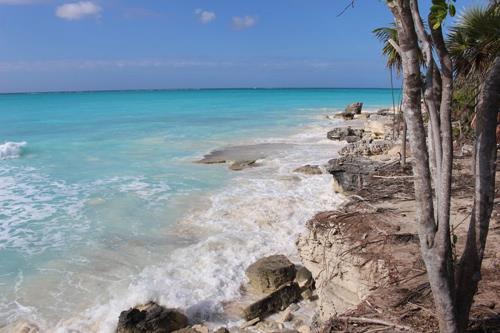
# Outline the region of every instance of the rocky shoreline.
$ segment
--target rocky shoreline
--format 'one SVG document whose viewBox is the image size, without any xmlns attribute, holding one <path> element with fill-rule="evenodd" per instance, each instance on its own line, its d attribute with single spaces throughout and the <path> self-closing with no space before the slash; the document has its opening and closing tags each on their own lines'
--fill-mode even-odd
<svg viewBox="0 0 500 333">
<path fill-rule="evenodd" d="M 247 268 L 246 273 L 249 282 L 242 285 L 244 299 L 226 304 L 226 311 L 243 320 L 243 324 L 235 327 L 223 327 L 212 329 L 202 323 L 190 323 L 181 310 L 165 308 L 153 302 L 123 311 L 120 316 L 117 333 L 167 332 L 192 333 L 257 331 L 262 332 L 294 332 L 307 333 L 318 330 L 322 322 L 332 316 L 358 304 L 363 297 L 369 294 L 370 286 L 364 285 L 366 272 L 357 272 L 352 266 L 346 274 L 357 275 L 349 278 L 351 286 L 347 296 L 335 301 L 328 296 L 330 285 L 319 268 L 316 250 L 320 249 L 317 232 L 311 239 L 311 229 L 320 214 L 308 223 L 307 233 L 301 235 L 297 241 L 297 246 L 303 265 L 295 265 L 285 256 L 278 254 L 259 259 Z M 384 166 L 399 160 L 399 153 L 397 144 L 389 140 L 392 117 L 387 115 L 387 110 L 382 110 L 377 113 L 362 112 L 362 102 L 347 106 L 345 112 L 326 117 L 346 120 L 338 127 L 333 128 L 324 135 L 328 139 L 347 143 L 340 153 L 340 157 L 329 161 L 324 165 L 307 165 L 297 168 L 294 172 L 310 175 L 329 173 L 334 177 L 336 185 L 333 190 L 347 194 L 363 185 L 364 179 Z M 197 163 L 211 164 L 220 163 L 229 164 L 229 169 L 236 171 L 259 166 L 258 161 L 266 156 L 269 151 L 277 148 L 270 144 L 259 144 L 245 150 L 244 154 L 236 147 L 221 151 L 214 151 L 206 156 Z M 366 265 L 372 279 L 382 281 L 374 272 L 383 271 L 382 265 Z"/>
<path fill-rule="evenodd" d="M 242 298 L 222 304 L 226 316 L 234 319 L 235 325 L 219 327 L 211 323 L 197 322 L 186 316 L 182 309 L 174 309 L 152 302 L 124 310 L 119 317 L 116 333 L 178 333 L 275 332 L 292 333 L 329 332 L 438 332 L 438 325 L 433 313 L 433 304 L 424 264 L 420 257 L 419 242 L 415 225 L 413 183 L 411 167 L 401 165 L 402 145 L 393 139 L 394 112 L 383 108 L 377 112 L 362 112 L 362 103 L 353 103 L 343 112 L 326 117 L 345 120 L 324 134 L 327 139 L 345 143 L 338 156 L 322 165 L 307 164 L 295 169 L 295 173 L 310 177 L 321 174 L 330 174 L 335 181 L 333 191 L 342 193 L 347 200 L 333 211 L 319 212 L 306 223 L 306 230 L 295 240 L 300 262 L 293 262 L 280 253 L 258 259 L 245 270 L 247 281 L 241 281 Z M 496 254 L 500 238 L 497 206 L 492 217 L 491 245 L 485 257 L 483 279 L 472 313 L 472 323 L 482 329 L 486 327 L 500 328 L 497 302 L 500 297 L 500 284 L 495 277 L 500 263 Z M 260 166 L 259 161 L 274 149 L 279 149 L 281 144 L 256 144 L 242 154 L 238 147 L 222 151 L 216 151 L 197 162 L 206 164 L 227 163 L 231 170 L 239 171 Z M 453 187 L 452 222 L 464 221 L 470 212 L 472 187 L 469 174 L 471 158 L 461 153 L 456 161 Z M 454 230 L 458 238 L 457 250 L 463 246 L 466 225 L 459 222 Z M 35 327 L 26 325 L 17 331 L 25 333 L 38 332 Z"/>
</svg>

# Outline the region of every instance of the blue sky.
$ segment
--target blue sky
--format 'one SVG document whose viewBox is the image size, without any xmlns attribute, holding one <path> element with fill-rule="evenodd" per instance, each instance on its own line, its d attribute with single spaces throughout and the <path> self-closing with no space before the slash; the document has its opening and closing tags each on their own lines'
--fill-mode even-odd
<svg viewBox="0 0 500 333">
<path fill-rule="evenodd" d="M 373 28 L 388 24 L 392 16 L 381 0 L 358 0 L 357 5 L 340 16 L 335 16 L 348 4 L 347 0 L 103 0 L 77 1 L 37 0 L 0 0 L 0 92 L 123 89 L 200 88 L 231 87 L 386 87 L 390 83 L 380 52 L 380 45 L 370 32 Z M 477 0 L 458 0 L 459 8 L 483 1 Z M 421 1 L 422 7 L 428 6 L 429 0 Z"/>
</svg>

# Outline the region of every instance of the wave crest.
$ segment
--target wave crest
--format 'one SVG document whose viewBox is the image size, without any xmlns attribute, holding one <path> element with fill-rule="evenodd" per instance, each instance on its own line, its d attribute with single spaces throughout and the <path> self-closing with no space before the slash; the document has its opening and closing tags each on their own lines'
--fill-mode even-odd
<svg viewBox="0 0 500 333">
<path fill-rule="evenodd" d="M 20 157 L 22 150 L 23 147 L 27 145 L 27 142 L 23 141 L 21 142 L 5 142 L 4 144 L 0 144 L 0 160 L 7 159 L 11 159 Z"/>
</svg>

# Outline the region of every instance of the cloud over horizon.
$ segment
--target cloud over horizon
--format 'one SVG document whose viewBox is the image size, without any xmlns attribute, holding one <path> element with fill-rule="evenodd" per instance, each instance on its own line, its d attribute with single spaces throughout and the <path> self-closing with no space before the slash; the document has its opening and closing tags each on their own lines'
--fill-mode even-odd
<svg viewBox="0 0 500 333">
<path fill-rule="evenodd" d="M 232 24 L 235 29 L 238 30 L 246 29 L 251 27 L 255 25 L 257 21 L 257 17 L 247 15 L 242 17 L 236 16 L 232 18 Z"/>
<path fill-rule="evenodd" d="M 102 11 L 101 7 L 90 1 L 80 1 L 75 3 L 67 3 L 57 7 L 55 13 L 57 17 L 70 21 L 74 20 L 78 20 L 83 18 L 87 16 L 91 16 L 98 17 Z"/>
<path fill-rule="evenodd" d="M 216 19 L 216 15 L 214 12 L 205 10 L 199 8 L 195 10 L 195 14 L 198 18 L 201 23 L 206 24 L 210 23 L 211 22 Z"/>
</svg>

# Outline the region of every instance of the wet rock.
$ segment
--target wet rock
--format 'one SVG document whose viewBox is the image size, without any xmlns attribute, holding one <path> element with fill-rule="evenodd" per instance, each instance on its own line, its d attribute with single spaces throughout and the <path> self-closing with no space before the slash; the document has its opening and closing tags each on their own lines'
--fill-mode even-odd
<svg viewBox="0 0 500 333">
<path fill-rule="evenodd" d="M 250 286 L 256 291 L 260 293 L 267 293 L 276 290 L 281 286 L 292 281 L 295 277 L 296 271 L 295 265 L 289 261 L 287 257 L 283 255 L 273 255 L 268 257 L 262 258 L 247 268 L 246 273 L 250 283 Z"/>
<path fill-rule="evenodd" d="M 363 104 L 362 102 L 358 102 L 350 104 L 345 108 L 345 112 L 347 113 L 356 114 L 360 114 L 362 110 Z"/>
<path fill-rule="evenodd" d="M 339 128 L 335 128 L 327 133 L 327 138 L 331 140 L 349 140 L 347 139 L 352 140 L 351 142 L 357 141 L 361 139 L 363 135 L 364 131 L 363 129 L 354 129 L 350 127 L 337 127 Z"/>
<path fill-rule="evenodd" d="M 256 164 L 256 160 L 249 160 L 247 161 L 237 161 L 232 163 L 229 168 L 230 169 L 234 171 L 240 171 L 248 168 L 257 166 Z"/>
<path fill-rule="evenodd" d="M 321 168 L 317 165 L 305 165 L 303 166 L 298 168 L 293 171 L 295 172 L 302 173 L 310 175 L 315 175 L 322 174 L 323 172 Z"/>
<path fill-rule="evenodd" d="M 188 323 L 188 320 L 186 316 L 177 310 L 173 309 L 169 309 L 152 302 L 124 311 L 120 314 L 116 333 L 169 333 L 187 327 Z"/>
<path fill-rule="evenodd" d="M 250 305 L 243 310 L 243 315 L 246 320 L 251 320 L 255 318 L 264 318 L 272 314 L 283 310 L 291 304 L 300 300 L 300 288 L 297 283 L 292 283 L 285 285 L 263 298 Z"/>
</svg>

